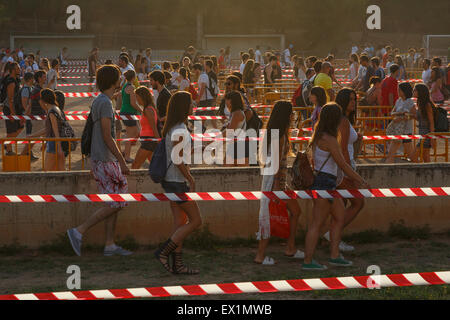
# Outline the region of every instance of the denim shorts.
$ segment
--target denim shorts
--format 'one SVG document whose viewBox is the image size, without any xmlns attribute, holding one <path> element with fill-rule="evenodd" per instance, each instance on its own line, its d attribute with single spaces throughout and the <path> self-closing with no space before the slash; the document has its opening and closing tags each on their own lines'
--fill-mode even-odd
<svg viewBox="0 0 450 320">
<path fill-rule="evenodd" d="M 424 140 L 423 147 L 425 149 L 430 149 L 431 147 L 431 139 L 422 139 Z M 426 135 L 430 133 L 430 130 L 427 128 L 420 128 L 419 126 L 419 135 Z M 417 148 L 420 148 L 422 138 L 417 144 Z"/>
<path fill-rule="evenodd" d="M 185 182 L 174 182 L 162 181 L 162 183 L 161 184 L 166 193 L 185 193 L 189 192 L 189 187 L 187 183 Z M 181 204 L 188 202 L 186 201 L 175 201 L 176 203 Z"/>
<path fill-rule="evenodd" d="M 316 172 L 313 185 L 309 188 L 312 190 L 335 190 L 337 186 L 336 184 L 337 182 L 337 177 L 333 175 L 327 173 L 321 172 L 317 172 L 316 170 Z"/>
</svg>

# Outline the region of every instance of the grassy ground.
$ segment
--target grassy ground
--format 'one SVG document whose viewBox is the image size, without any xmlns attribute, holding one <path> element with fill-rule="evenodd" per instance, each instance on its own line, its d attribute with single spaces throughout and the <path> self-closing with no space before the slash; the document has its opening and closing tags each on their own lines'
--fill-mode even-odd
<svg viewBox="0 0 450 320">
<path fill-rule="evenodd" d="M 263 266 L 253 263 L 256 246 L 256 241 L 252 239 L 238 239 L 234 241 L 222 241 L 211 234 L 206 228 L 192 236 L 186 244 L 185 257 L 190 263 L 201 270 L 201 274 L 194 276 L 175 276 L 167 273 L 153 257 L 154 247 L 140 247 L 131 239 L 123 239 L 120 244 L 136 252 L 130 257 L 103 257 L 100 247 L 83 247 L 83 254 L 82 258 L 74 256 L 69 243 L 63 235 L 55 241 L 36 250 L 31 250 L 18 246 L 0 247 L 0 294 L 33 292 L 66 291 L 67 269 L 68 265 L 78 265 L 81 269 L 82 280 L 81 285 L 83 290 L 90 289 L 149 287 L 168 285 L 180 285 L 290 279 L 360 275 L 366 275 L 366 268 L 371 265 L 379 265 L 382 274 L 436 271 L 447 271 L 450 266 L 450 233 L 431 235 L 426 227 L 410 229 L 400 223 L 391 226 L 389 232 L 383 233 L 372 230 L 350 236 L 346 239 L 357 247 L 355 252 L 344 255 L 355 263 L 351 268 L 332 268 L 322 272 L 305 272 L 300 269 L 300 261 L 283 257 L 285 243 L 281 240 L 273 239 L 268 254 L 276 260 L 277 264 L 273 266 Z M 450 299 L 449 286 L 390 288 L 378 290 L 359 289 L 347 290 L 237 295 L 172 298 L 170 299 L 284 299 Z M 329 248 L 323 244 L 317 249 L 316 260 L 326 262 Z M 299 234 L 299 248 L 303 248 L 304 235 Z"/>
</svg>

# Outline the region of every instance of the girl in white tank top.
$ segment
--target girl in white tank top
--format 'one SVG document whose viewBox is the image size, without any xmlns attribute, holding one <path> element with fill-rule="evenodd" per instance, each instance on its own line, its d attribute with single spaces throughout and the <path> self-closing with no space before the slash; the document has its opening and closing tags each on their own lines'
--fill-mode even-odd
<svg viewBox="0 0 450 320">
<path fill-rule="evenodd" d="M 352 262 L 345 259 L 340 255 L 339 246 L 342 230 L 344 226 L 345 214 L 345 208 L 342 199 L 322 199 L 323 192 L 317 192 L 313 190 L 334 190 L 336 186 L 337 175 L 339 170 L 343 170 L 351 179 L 356 181 L 362 186 L 366 187 L 367 183 L 355 172 L 347 162 L 342 154 L 342 150 L 337 140 L 338 130 L 342 117 L 342 109 L 337 103 L 328 103 L 323 107 L 311 141 L 313 149 L 314 166 L 316 171 L 314 182 L 312 186 L 313 206 L 312 222 L 308 226 L 308 230 L 305 243 L 305 258 L 301 269 L 308 270 L 324 270 L 328 268 L 313 260 L 314 251 L 318 241 L 323 223 L 327 218 L 330 212 L 333 217 L 330 230 L 331 235 L 329 264 L 337 266 L 351 266 Z"/>
</svg>

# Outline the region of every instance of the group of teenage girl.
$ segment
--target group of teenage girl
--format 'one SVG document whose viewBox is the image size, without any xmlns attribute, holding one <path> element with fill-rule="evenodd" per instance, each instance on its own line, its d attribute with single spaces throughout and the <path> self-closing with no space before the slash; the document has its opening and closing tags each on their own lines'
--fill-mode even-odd
<svg viewBox="0 0 450 320">
<path fill-rule="evenodd" d="M 356 94 L 353 89 L 343 88 L 337 95 L 336 102 L 328 103 L 321 107 L 310 145 L 313 165 L 315 169 L 315 180 L 311 189 L 320 190 L 333 190 L 337 188 L 368 188 L 368 183 L 356 172 L 355 160 L 353 154 L 353 143 L 358 139 L 358 135 L 353 127 L 356 113 Z M 348 205 L 341 199 L 314 199 L 312 220 L 306 236 L 304 253 L 296 248 L 295 237 L 301 209 L 297 200 L 285 200 L 290 216 L 290 234 L 285 252 L 286 257 L 304 259 L 302 270 L 323 270 L 328 268 L 313 259 L 316 246 L 321 235 L 330 242 L 330 255 L 329 264 L 336 266 L 351 266 L 352 262 L 344 258 L 340 252 L 355 249 L 341 241 L 341 234 L 344 227 L 353 221 L 364 205 L 364 199 L 350 199 Z M 166 270 L 173 273 L 196 274 L 200 271 L 186 266 L 182 263 L 181 255 L 183 240 L 201 225 L 200 211 L 195 201 L 171 201 L 170 205 L 174 218 L 174 226 L 172 235 L 154 254 Z M 289 140 L 289 129 L 293 114 L 293 107 L 290 102 L 281 100 L 275 103 L 268 121 L 262 143 L 267 144 L 267 150 L 271 150 L 271 132 L 277 129 L 279 133 L 279 152 L 275 156 L 279 157 L 280 169 L 272 176 L 263 176 L 262 189 L 266 191 L 289 190 L 288 182 L 287 157 L 290 149 Z M 186 125 L 188 117 L 192 112 L 192 98 L 188 92 L 181 91 L 174 94 L 168 103 L 167 116 L 162 134 L 166 139 L 166 151 L 170 155 L 173 148 L 181 142 L 180 129 L 187 136 L 190 134 Z M 182 163 L 178 165 L 171 165 L 162 186 L 166 192 L 195 192 L 195 182 L 187 164 Z M 276 262 L 265 254 L 270 238 L 270 220 L 265 213 L 266 200 L 261 200 L 261 204 L 257 237 L 259 243 L 254 262 L 263 265 L 272 265 Z M 237 103 L 235 97 L 226 102 L 228 111 L 242 115 L 244 103 Z M 331 214 L 331 223 L 326 231 L 322 229 L 324 223 Z M 172 137 L 176 131 L 178 140 L 173 141 Z M 186 224 L 185 214 L 188 218 Z"/>
</svg>

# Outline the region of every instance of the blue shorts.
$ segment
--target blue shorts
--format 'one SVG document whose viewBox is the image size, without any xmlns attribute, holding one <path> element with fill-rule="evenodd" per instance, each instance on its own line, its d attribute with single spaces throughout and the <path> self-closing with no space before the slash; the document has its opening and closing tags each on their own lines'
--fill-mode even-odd
<svg viewBox="0 0 450 320">
<path fill-rule="evenodd" d="M 189 192 L 189 187 L 187 183 L 185 182 L 172 182 L 162 181 L 162 183 L 161 184 L 166 193 L 185 193 Z M 176 203 L 181 204 L 188 202 L 186 201 L 175 201 Z"/>
<path fill-rule="evenodd" d="M 334 190 L 336 189 L 337 177 L 333 175 L 327 173 L 321 172 L 317 172 L 316 170 L 316 174 L 315 176 L 313 185 L 309 188 L 312 190 Z"/>
<path fill-rule="evenodd" d="M 315 171 L 315 176 L 313 185 L 309 188 L 312 190 L 336 190 L 337 184 L 337 177 L 333 175 L 323 172 L 319 172 Z M 333 199 L 326 199 L 331 203 L 333 203 Z"/>
</svg>

